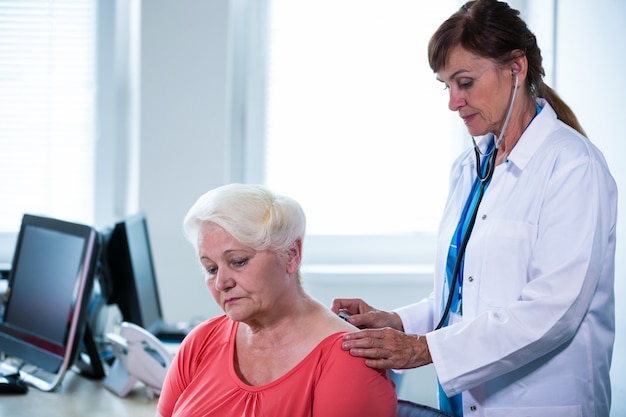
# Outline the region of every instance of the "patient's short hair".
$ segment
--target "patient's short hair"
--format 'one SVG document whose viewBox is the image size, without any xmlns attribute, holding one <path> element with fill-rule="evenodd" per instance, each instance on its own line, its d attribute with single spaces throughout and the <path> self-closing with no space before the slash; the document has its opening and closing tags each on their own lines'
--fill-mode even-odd
<svg viewBox="0 0 626 417">
<path fill-rule="evenodd" d="M 239 242 L 256 250 L 268 250 L 283 252 L 291 248 L 297 239 L 304 240 L 306 220 L 304 213 L 298 202 L 291 198 L 274 193 L 264 186 L 247 184 L 229 184 L 211 190 L 200 197 L 187 213 L 183 222 L 184 234 L 198 252 L 198 237 L 201 226 L 206 223 L 211 222 L 221 227 Z"/>
</svg>

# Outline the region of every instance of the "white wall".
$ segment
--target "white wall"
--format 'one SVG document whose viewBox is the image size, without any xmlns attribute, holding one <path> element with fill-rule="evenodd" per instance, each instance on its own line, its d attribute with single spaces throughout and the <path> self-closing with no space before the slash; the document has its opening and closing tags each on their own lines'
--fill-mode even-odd
<svg viewBox="0 0 626 417">
<path fill-rule="evenodd" d="M 187 0 L 183 1 L 152 0 L 142 2 L 141 14 L 140 97 L 140 174 L 139 207 L 147 214 L 165 317 L 172 321 L 188 320 L 193 317 L 215 315 L 219 312 L 204 285 L 203 278 L 190 245 L 184 240 L 181 230 L 182 219 L 188 209 L 203 192 L 229 181 L 227 177 L 229 154 L 228 126 L 229 120 L 229 2 L 225 0 Z"/>
<path fill-rule="evenodd" d="M 139 208 L 147 213 L 151 231 L 159 283 L 166 316 L 171 321 L 186 320 L 195 316 L 211 316 L 219 313 L 205 289 L 191 249 L 181 236 L 180 225 L 186 210 L 199 195 L 210 188 L 230 181 L 229 98 L 230 36 L 229 0 L 151 0 L 142 2 L 141 20 L 140 93 L 140 125 L 141 155 Z M 626 3 L 619 0 L 570 0 L 557 3 L 558 26 L 556 56 L 557 89 L 578 115 L 589 136 L 604 152 L 621 191 L 626 187 L 625 141 L 619 124 L 623 111 L 623 95 L 626 91 L 626 78 L 621 75 L 626 63 L 626 51 L 619 45 L 626 34 Z M 617 336 L 613 367 L 614 389 L 613 416 L 626 415 L 626 334 L 626 319 L 625 246 L 624 208 L 622 203 L 618 233 L 618 256 L 616 276 Z"/>
<path fill-rule="evenodd" d="M 611 416 L 626 416 L 626 283 L 624 279 L 626 274 L 626 210 L 624 196 L 626 189 L 626 138 L 621 125 L 624 117 L 624 96 L 626 92 L 626 79 L 623 75 L 623 70 L 626 66 L 626 51 L 621 44 L 626 35 L 626 2 L 619 0 L 603 0 L 591 2 L 587 0 L 570 0 L 558 2 L 558 19 L 556 67 L 557 90 L 578 116 L 590 139 L 601 148 L 618 184 L 619 200 L 616 275 L 616 340 L 612 368 L 613 390 L 613 404 Z"/>
</svg>

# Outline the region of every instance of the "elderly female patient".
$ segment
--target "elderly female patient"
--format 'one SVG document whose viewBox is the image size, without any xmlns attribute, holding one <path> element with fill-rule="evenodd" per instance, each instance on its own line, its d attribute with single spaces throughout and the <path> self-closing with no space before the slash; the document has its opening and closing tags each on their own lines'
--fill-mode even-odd
<svg viewBox="0 0 626 417">
<path fill-rule="evenodd" d="M 330 417 L 395 416 L 396 402 L 395 389 L 386 372 L 367 367 L 362 358 L 355 358 L 341 348 L 342 335 L 355 329 L 306 293 L 302 287 L 299 269 L 302 257 L 302 244 L 305 231 L 305 216 L 299 204 L 292 199 L 274 194 L 262 186 L 233 184 L 212 190 L 200 197 L 189 211 L 184 221 L 184 232 L 196 250 L 204 272 L 207 287 L 225 314 L 206 321 L 194 329 L 183 342 L 168 372 L 159 401 L 157 416 L 249 416 Z"/>
</svg>

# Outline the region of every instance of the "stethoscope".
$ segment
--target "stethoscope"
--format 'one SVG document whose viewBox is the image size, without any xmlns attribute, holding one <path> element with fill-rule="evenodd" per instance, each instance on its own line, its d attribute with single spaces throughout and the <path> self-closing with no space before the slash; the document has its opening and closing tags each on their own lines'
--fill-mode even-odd
<svg viewBox="0 0 626 417">
<path fill-rule="evenodd" d="M 492 149 L 483 154 L 480 150 L 473 136 L 471 136 L 474 147 L 474 151 L 476 159 L 476 164 L 477 178 L 480 182 L 478 199 L 458 250 L 454 268 L 452 274 L 452 281 L 443 314 L 439 322 L 435 328 L 437 330 L 444 326 L 448 318 L 453 300 L 456 293 L 455 289 L 457 283 L 458 275 L 465 252 L 466 247 L 470 237 L 485 190 L 492 178 L 495 169 L 497 153 L 510 119 L 516 98 L 518 88 L 519 78 L 518 73 L 514 72 L 515 78 L 515 84 L 510 105 L 501 131 L 498 139 Z M 480 156 L 487 157 L 485 169 L 481 169 L 481 165 Z"/>
</svg>

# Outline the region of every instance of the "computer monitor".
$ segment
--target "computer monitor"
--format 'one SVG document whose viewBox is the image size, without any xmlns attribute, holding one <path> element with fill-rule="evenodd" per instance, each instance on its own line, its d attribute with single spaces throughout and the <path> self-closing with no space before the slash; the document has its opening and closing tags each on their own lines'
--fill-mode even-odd
<svg viewBox="0 0 626 417">
<path fill-rule="evenodd" d="M 46 217 L 24 214 L 18 236 L 5 295 L 3 316 L 0 320 L 0 350 L 3 354 L 0 369 L 2 373 L 12 370 L 18 371 L 25 382 L 44 391 L 52 391 L 59 387 L 66 372 L 74 363 L 85 341 L 90 354 L 95 354 L 89 331 L 86 327 L 88 306 L 90 302 L 100 246 L 99 234 L 92 227 Z M 99 366 L 98 373 L 103 376 L 97 353 L 93 358 L 93 366 Z"/>
<path fill-rule="evenodd" d="M 113 290 L 109 302 L 117 304 L 122 315 L 122 320 L 139 325 L 153 334 L 158 338 L 165 341 L 181 341 L 189 330 L 181 329 L 166 324 L 163 317 L 148 228 L 147 220 L 144 213 L 138 213 L 127 217 L 116 223 L 109 236 L 106 245 L 106 262 Z"/>
</svg>

